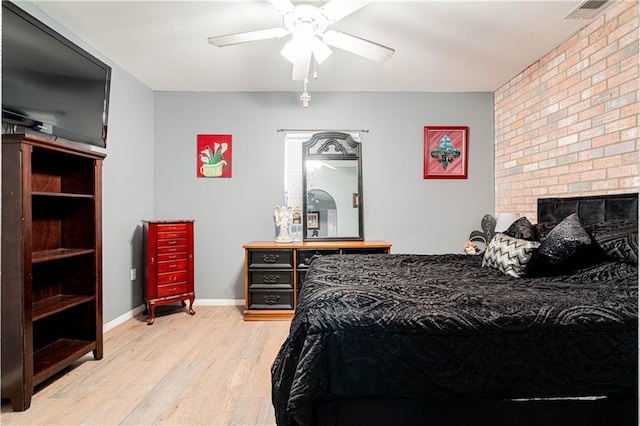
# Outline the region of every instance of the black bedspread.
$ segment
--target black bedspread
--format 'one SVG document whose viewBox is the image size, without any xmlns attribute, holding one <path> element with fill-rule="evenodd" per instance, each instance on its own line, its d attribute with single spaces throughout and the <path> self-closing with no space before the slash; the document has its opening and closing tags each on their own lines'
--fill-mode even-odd
<svg viewBox="0 0 640 426">
<path fill-rule="evenodd" d="M 388 396 L 412 398 L 539 398 L 612 395 L 634 395 L 637 391 L 637 358 L 638 269 L 636 265 L 618 262 L 607 262 L 565 276 L 536 278 L 514 278 L 492 269 L 481 267 L 482 257 L 462 255 L 398 255 L 324 255 L 313 262 L 301 290 L 290 333 L 272 367 L 273 401 L 279 425 L 311 424 L 312 402 L 335 396 Z"/>
</svg>

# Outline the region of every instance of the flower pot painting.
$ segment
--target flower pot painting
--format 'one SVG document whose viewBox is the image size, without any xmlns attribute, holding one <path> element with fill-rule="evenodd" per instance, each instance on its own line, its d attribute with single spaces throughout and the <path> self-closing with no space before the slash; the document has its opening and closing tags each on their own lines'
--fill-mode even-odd
<svg viewBox="0 0 640 426">
<path fill-rule="evenodd" d="M 197 177 L 211 177 L 230 178 L 232 169 L 231 167 L 232 151 L 232 135 L 213 135 L 197 135 Z"/>
</svg>

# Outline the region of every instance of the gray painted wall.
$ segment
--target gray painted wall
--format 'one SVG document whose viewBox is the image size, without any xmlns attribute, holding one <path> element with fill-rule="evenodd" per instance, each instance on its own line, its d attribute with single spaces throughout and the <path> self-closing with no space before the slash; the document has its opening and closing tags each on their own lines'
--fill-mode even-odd
<svg viewBox="0 0 640 426">
<path fill-rule="evenodd" d="M 141 219 L 153 215 L 153 92 L 104 56 L 28 2 L 18 2 L 19 6 L 112 67 L 112 76 L 107 147 L 103 171 L 103 318 L 106 323 L 126 313 L 142 303 L 141 237 L 140 230 Z M 130 268 L 136 268 L 139 276 L 134 282 L 130 280 Z"/>
<path fill-rule="evenodd" d="M 383 239 L 393 243 L 393 253 L 438 253 L 459 252 L 471 231 L 480 228 L 481 216 L 493 212 L 494 199 L 493 172 L 493 95 L 489 93 L 312 93 L 311 107 L 302 109 L 297 93 L 190 93 L 156 92 L 154 107 L 154 219 L 195 219 L 196 294 L 199 299 L 243 299 L 243 244 L 253 240 L 274 240 L 275 234 L 272 212 L 274 206 L 283 202 L 284 170 L 284 134 L 277 132 L 278 128 L 347 130 L 367 128 L 371 132 L 362 134 L 363 154 L 363 193 L 365 237 L 369 239 Z M 468 125 L 470 129 L 468 180 L 423 180 L 423 129 L 425 125 Z M 233 176 L 229 179 L 196 177 L 196 134 L 233 134 Z"/>
<path fill-rule="evenodd" d="M 107 153 L 103 171 L 103 307 L 105 323 L 131 310 L 142 303 L 142 227 L 141 220 L 151 216 L 153 211 L 153 92 L 119 68 L 112 77 Z M 137 269 L 137 277 L 135 281 L 130 280 L 130 268 Z"/>
</svg>

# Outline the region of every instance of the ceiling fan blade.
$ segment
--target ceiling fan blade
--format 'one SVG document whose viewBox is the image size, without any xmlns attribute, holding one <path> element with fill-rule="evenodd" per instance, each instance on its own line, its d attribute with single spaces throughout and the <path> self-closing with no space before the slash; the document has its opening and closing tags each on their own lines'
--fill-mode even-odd
<svg viewBox="0 0 640 426">
<path fill-rule="evenodd" d="M 347 0 L 331 0 L 319 8 L 327 19 L 329 24 L 333 23 L 343 18 L 370 3 L 372 1 L 361 0 L 357 1 Z"/>
<path fill-rule="evenodd" d="M 272 5 L 278 10 L 281 15 L 285 15 L 287 13 L 292 11 L 295 7 L 293 3 L 289 0 L 269 0 Z"/>
<path fill-rule="evenodd" d="M 327 30 L 323 37 L 323 41 L 329 45 L 378 62 L 384 62 L 390 59 L 395 51 L 395 50 L 380 44 L 364 39 L 345 33 L 333 30 Z"/>
<path fill-rule="evenodd" d="M 311 61 L 311 50 L 306 51 L 302 55 L 301 53 L 293 65 L 292 79 L 295 81 L 304 81 L 308 77 L 310 69 Z"/>
<path fill-rule="evenodd" d="M 280 27 L 278 28 L 273 28 L 269 29 L 246 32 L 237 33 L 219 36 L 213 36 L 208 38 L 208 42 L 213 45 L 220 47 L 222 47 L 254 41 L 283 37 L 288 34 L 288 30 Z"/>
</svg>

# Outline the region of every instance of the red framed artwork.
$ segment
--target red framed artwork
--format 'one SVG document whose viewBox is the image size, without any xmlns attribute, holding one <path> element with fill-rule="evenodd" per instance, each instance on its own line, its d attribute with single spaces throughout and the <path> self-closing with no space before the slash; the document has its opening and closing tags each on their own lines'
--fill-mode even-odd
<svg viewBox="0 0 640 426">
<path fill-rule="evenodd" d="M 467 179 L 468 161 L 468 126 L 424 126 L 424 179 Z"/>
<path fill-rule="evenodd" d="M 230 178 L 232 174 L 232 135 L 199 134 L 197 137 L 197 177 L 209 177 Z"/>
</svg>

